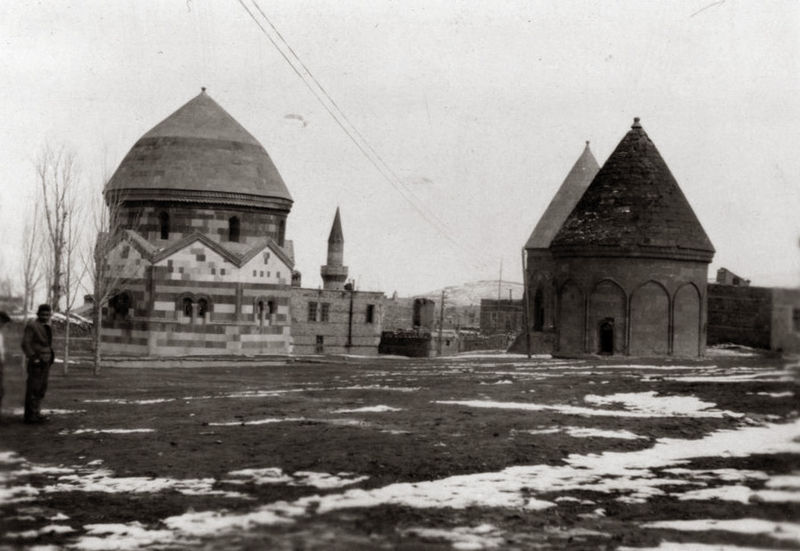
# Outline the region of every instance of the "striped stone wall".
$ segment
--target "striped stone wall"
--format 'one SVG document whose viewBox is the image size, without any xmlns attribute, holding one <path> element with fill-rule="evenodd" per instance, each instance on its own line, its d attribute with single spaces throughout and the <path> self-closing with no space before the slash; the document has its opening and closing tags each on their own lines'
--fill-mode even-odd
<svg viewBox="0 0 800 551">
<path fill-rule="evenodd" d="M 123 315 L 111 305 L 104 307 L 104 327 L 102 333 L 102 349 L 106 354 L 164 356 L 246 354 L 287 354 L 292 352 L 290 320 L 291 267 L 267 247 L 240 268 L 198 241 L 152 265 L 130 243 L 122 242 L 109 254 L 109 263 L 116 272 L 127 274 L 115 283 L 115 293 L 126 293 L 131 308 Z"/>
<path fill-rule="evenodd" d="M 120 224 L 122 228 L 137 231 L 152 243 L 164 242 L 161 238 L 160 213 L 165 212 L 169 215 L 169 240 L 174 240 L 195 232 L 199 232 L 220 243 L 228 241 L 229 218 L 236 216 L 240 223 L 240 237 L 239 242 L 252 244 L 267 236 L 272 238 L 279 244 L 283 246 L 286 226 L 287 213 L 262 209 L 231 208 L 227 209 L 217 207 L 209 208 L 200 208 L 196 206 L 169 202 L 162 204 L 139 206 L 134 203 L 127 203 L 120 210 Z"/>
</svg>

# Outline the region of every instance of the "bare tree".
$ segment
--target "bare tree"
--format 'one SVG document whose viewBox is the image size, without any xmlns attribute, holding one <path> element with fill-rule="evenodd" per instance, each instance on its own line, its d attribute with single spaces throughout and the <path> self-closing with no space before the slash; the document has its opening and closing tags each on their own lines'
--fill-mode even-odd
<svg viewBox="0 0 800 551">
<path fill-rule="evenodd" d="M 130 235 L 125 229 L 135 231 L 139 224 L 141 218 L 131 212 L 123 213 L 123 198 L 120 194 L 109 193 L 104 204 L 102 193 L 94 195 L 93 207 L 96 236 L 89 251 L 83 256 L 92 289 L 93 303 L 93 320 L 92 337 L 94 353 L 93 364 L 93 372 L 96 376 L 100 371 L 102 358 L 101 341 L 103 322 L 103 308 L 111 303 L 128 281 L 139 276 L 138 267 L 132 255 L 115 255 L 118 246 L 130 247 Z M 122 215 L 128 215 L 125 220 Z"/>
<path fill-rule="evenodd" d="M 56 312 L 60 311 L 61 300 L 64 290 L 66 241 L 69 218 L 74 215 L 76 189 L 77 185 L 77 167 L 75 154 L 61 145 L 57 150 L 46 144 L 42 149 L 36 162 L 36 170 L 40 186 L 42 208 L 50 259 L 48 269 L 48 301 Z"/>
<path fill-rule="evenodd" d="M 72 309 L 76 299 L 81 293 L 82 285 L 87 269 L 84 263 L 76 263 L 76 256 L 81 239 L 81 224 L 77 221 L 80 219 L 81 209 L 76 203 L 68 206 L 69 215 L 65 226 L 64 255 L 63 261 L 64 273 L 64 297 L 65 307 L 64 311 L 65 315 L 63 366 L 63 375 L 67 375 L 69 371 L 70 351 L 70 338 L 72 318 Z"/>
<path fill-rule="evenodd" d="M 22 245 L 20 252 L 21 256 L 23 299 L 23 316 L 27 320 L 28 312 L 32 309 L 35 290 L 41 281 L 43 273 L 42 269 L 42 262 L 41 237 L 39 233 L 41 229 L 41 218 L 39 209 L 34 201 L 29 209 L 28 217 L 26 216 L 23 228 Z"/>
</svg>

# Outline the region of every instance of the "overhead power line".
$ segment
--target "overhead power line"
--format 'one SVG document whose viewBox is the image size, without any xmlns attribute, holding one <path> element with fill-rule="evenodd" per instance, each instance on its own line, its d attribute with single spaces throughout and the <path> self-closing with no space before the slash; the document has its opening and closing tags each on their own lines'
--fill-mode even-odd
<svg viewBox="0 0 800 551">
<path fill-rule="evenodd" d="M 447 225 L 418 198 L 405 182 L 401 179 L 351 121 L 337 103 L 302 60 L 255 0 L 251 0 L 255 8 L 289 53 L 287 53 L 242 0 L 238 2 L 281 56 L 325 110 L 387 183 L 392 186 L 415 211 L 443 237 L 468 255 L 470 262 L 480 267 L 487 267 L 479 251 L 463 243 L 453 235 Z"/>
</svg>

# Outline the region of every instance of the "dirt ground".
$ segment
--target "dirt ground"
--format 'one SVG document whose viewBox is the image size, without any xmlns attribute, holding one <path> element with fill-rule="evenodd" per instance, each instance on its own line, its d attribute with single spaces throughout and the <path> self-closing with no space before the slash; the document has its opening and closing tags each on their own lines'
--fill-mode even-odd
<svg viewBox="0 0 800 551">
<path fill-rule="evenodd" d="M 721 349 L 703 361 L 565 360 L 511 356 L 465 356 L 426 360 L 353 358 L 297 360 L 284 366 L 178 369 L 107 369 L 98 376 L 78 365 L 65 378 L 55 366 L 43 408 L 50 411 L 50 423 L 33 426 L 22 424 L 23 377 L 19 365 L 7 366 L 0 436 L 0 549 L 398 549 L 739 549 L 800 549 L 800 429 L 797 366 L 786 360 Z"/>
</svg>

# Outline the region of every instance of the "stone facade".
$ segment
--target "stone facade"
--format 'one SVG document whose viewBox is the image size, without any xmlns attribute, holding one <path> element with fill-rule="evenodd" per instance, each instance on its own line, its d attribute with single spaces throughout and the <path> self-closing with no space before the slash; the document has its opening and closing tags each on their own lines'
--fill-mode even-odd
<svg viewBox="0 0 800 551">
<path fill-rule="evenodd" d="M 493 299 L 481 299 L 480 310 L 480 331 L 482 335 L 505 334 L 509 334 L 516 335 L 522 331 L 523 327 L 523 300 Z"/>
<path fill-rule="evenodd" d="M 291 304 L 291 329 L 295 354 L 342 354 L 377 355 L 381 337 L 383 313 L 383 294 L 379 292 L 369 292 L 342 290 L 308 289 L 293 289 Z"/>
<path fill-rule="evenodd" d="M 609 258 L 584 258 L 564 259 L 560 261 L 555 279 L 557 300 L 557 330 L 556 353 L 570 355 L 579 354 L 615 354 L 645 356 L 675 355 L 680 356 L 697 356 L 702 354 L 705 342 L 705 308 L 707 263 L 677 262 L 666 259 Z"/>
<path fill-rule="evenodd" d="M 286 354 L 292 351 L 289 315 L 291 263 L 273 242 L 254 247 L 248 257 L 233 257 L 216 243 L 199 234 L 184 239 L 163 251 L 151 247 L 132 232 L 126 231 L 107 259 L 113 274 L 124 274 L 109 304 L 103 308 L 102 346 L 104 353 L 156 356 L 240 354 Z"/>
</svg>

